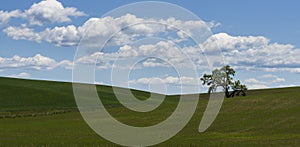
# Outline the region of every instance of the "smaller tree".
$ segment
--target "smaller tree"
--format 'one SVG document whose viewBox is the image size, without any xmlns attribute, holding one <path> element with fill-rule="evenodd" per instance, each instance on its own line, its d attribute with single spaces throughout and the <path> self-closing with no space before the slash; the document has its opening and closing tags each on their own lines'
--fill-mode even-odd
<svg viewBox="0 0 300 147">
<path fill-rule="evenodd" d="M 210 93 L 216 91 L 218 87 L 221 87 L 225 93 L 225 94 L 227 98 L 231 97 L 238 96 L 241 94 L 246 97 L 246 93 L 247 89 L 246 85 L 241 84 L 240 80 L 235 81 L 234 82 L 233 77 L 235 74 L 235 70 L 228 65 L 226 65 L 220 69 L 216 69 L 212 71 L 212 74 L 204 74 L 202 78 L 200 79 L 203 83 L 201 84 L 209 86 L 208 93 Z M 231 92 L 229 91 L 232 90 Z"/>
</svg>

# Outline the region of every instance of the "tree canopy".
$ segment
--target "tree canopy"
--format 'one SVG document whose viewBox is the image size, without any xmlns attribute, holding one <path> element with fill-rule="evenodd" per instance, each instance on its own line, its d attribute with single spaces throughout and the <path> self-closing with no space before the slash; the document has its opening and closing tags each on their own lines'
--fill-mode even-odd
<svg viewBox="0 0 300 147">
<path fill-rule="evenodd" d="M 241 84 L 240 80 L 234 81 L 233 76 L 234 78 L 235 72 L 235 70 L 228 65 L 224 66 L 222 68 L 213 70 L 211 74 L 204 74 L 203 77 L 201 77 L 202 84 L 205 85 L 209 86 L 208 93 L 210 93 L 216 91 L 218 87 L 221 87 L 224 91 L 227 98 L 237 96 L 239 96 L 241 93 L 244 97 L 246 94 L 247 89 L 246 85 Z"/>
</svg>

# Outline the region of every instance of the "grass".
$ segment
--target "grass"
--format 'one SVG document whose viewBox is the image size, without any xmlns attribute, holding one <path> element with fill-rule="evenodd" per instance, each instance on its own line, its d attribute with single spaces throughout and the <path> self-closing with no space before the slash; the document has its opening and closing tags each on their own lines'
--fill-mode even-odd
<svg viewBox="0 0 300 147">
<path fill-rule="evenodd" d="M 94 133 L 84 121 L 77 109 L 72 90 L 72 86 L 70 83 L 43 81 L 24 80 L 8 78 L 0 78 L 0 146 L 90 146 L 104 145 L 117 146 Z M 266 146 L 300 146 L 300 87 L 295 87 L 291 88 L 287 88 L 256 90 L 248 91 L 247 96 L 225 99 L 221 110 L 217 118 L 209 129 L 203 133 L 197 132 L 200 120 L 207 103 L 207 95 L 200 95 L 200 100 L 196 111 L 188 125 L 175 136 L 169 140 L 158 145 L 159 146 Z M 97 86 L 98 93 L 102 96 L 102 100 L 110 113 L 119 120 L 127 124 L 138 126 L 144 126 L 153 125 L 163 120 L 171 114 L 177 105 L 178 100 L 178 96 L 168 96 L 162 105 L 156 110 L 146 113 L 138 113 L 127 109 L 121 106 L 115 98 L 112 92 L 112 88 L 108 86 Z M 136 90 L 132 92 L 140 99 L 147 99 L 151 93 Z"/>
</svg>

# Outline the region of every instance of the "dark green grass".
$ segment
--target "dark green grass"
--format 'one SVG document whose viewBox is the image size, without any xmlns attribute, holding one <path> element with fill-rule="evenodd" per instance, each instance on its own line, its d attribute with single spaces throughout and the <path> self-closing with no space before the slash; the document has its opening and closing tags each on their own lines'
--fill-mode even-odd
<svg viewBox="0 0 300 147">
<path fill-rule="evenodd" d="M 46 146 L 50 145 L 57 146 L 79 146 L 114 145 L 94 133 L 85 123 L 77 109 L 72 91 L 72 85 L 69 83 L 42 81 L 23 80 L 6 78 L 0 78 L 0 146 Z M 186 127 L 175 136 L 169 140 L 159 145 L 162 146 L 245 146 L 300 146 L 300 87 L 289 88 L 271 89 L 249 91 L 247 97 L 236 97 L 225 100 L 219 115 L 210 128 L 205 133 L 198 133 L 198 128 L 200 120 L 207 103 L 207 95 L 200 95 L 200 99 L 197 110 L 193 117 Z M 168 96 L 165 101 L 158 109 L 145 114 L 133 112 L 121 106 L 116 100 L 112 92 L 112 88 L 108 86 L 98 86 L 97 89 L 109 112 L 119 120 L 125 123 L 136 126 L 146 126 L 155 124 L 163 120 L 171 114 L 176 106 L 178 101 L 178 96 Z M 147 99 L 151 93 L 140 91 L 132 91 L 140 99 Z"/>
</svg>

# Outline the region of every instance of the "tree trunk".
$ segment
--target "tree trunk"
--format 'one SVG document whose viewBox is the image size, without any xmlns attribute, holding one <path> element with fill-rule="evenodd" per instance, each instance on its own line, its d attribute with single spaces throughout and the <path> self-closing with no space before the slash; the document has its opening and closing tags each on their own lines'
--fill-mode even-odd
<svg viewBox="0 0 300 147">
<path fill-rule="evenodd" d="M 231 95 L 229 92 L 228 88 L 226 86 L 225 90 L 225 94 L 226 98 L 229 98 Z"/>
</svg>

